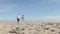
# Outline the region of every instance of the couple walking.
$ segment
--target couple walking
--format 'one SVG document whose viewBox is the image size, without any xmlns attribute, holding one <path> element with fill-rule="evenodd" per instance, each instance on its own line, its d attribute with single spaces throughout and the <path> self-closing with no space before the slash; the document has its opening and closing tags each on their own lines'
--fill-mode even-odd
<svg viewBox="0 0 60 34">
<path fill-rule="evenodd" d="M 24 22 L 24 15 L 19 15 L 18 13 L 17 18 L 17 23 L 19 24 L 20 21 Z"/>
</svg>

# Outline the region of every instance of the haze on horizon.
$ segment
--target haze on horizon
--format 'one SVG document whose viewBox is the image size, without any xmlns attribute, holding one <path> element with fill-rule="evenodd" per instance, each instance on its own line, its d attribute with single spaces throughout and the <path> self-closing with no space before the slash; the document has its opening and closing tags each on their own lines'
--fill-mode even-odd
<svg viewBox="0 0 60 34">
<path fill-rule="evenodd" d="M 0 0 L 0 21 L 16 21 L 16 16 L 18 12 L 20 15 L 24 14 L 25 16 L 25 20 L 28 21 L 33 21 L 31 20 L 36 21 L 60 21 L 60 0 Z"/>
</svg>

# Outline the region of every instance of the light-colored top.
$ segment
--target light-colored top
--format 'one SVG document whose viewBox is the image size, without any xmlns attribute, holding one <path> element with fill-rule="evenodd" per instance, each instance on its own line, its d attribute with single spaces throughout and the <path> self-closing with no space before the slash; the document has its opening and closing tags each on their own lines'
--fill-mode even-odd
<svg viewBox="0 0 60 34">
<path fill-rule="evenodd" d="M 16 17 L 20 19 L 22 17 L 20 15 L 16 15 L 18 16 Z"/>
</svg>

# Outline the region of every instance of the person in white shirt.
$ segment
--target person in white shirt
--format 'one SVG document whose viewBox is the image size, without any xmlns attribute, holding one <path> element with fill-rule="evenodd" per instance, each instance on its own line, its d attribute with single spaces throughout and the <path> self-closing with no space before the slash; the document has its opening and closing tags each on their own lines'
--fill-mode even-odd
<svg viewBox="0 0 60 34">
<path fill-rule="evenodd" d="M 24 16 L 23 14 L 21 18 L 22 22 L 24 22 Z"/>
<path fill-rule="evenodd" d="M 17 18 L 17 22 L 19 25 L 20 19 L 20 15 L 18 13 Z"/>
</svg>

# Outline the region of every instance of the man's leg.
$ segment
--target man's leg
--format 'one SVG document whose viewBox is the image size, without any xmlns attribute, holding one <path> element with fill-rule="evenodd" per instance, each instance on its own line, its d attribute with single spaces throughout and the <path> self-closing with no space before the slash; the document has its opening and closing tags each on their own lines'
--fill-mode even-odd
<svg viewBox="0 0 60 34">
<path fill-rule="evenodd" d="M 19 24 L 19 19 L 17 19 L 17 24 Z"/>
</svg>

